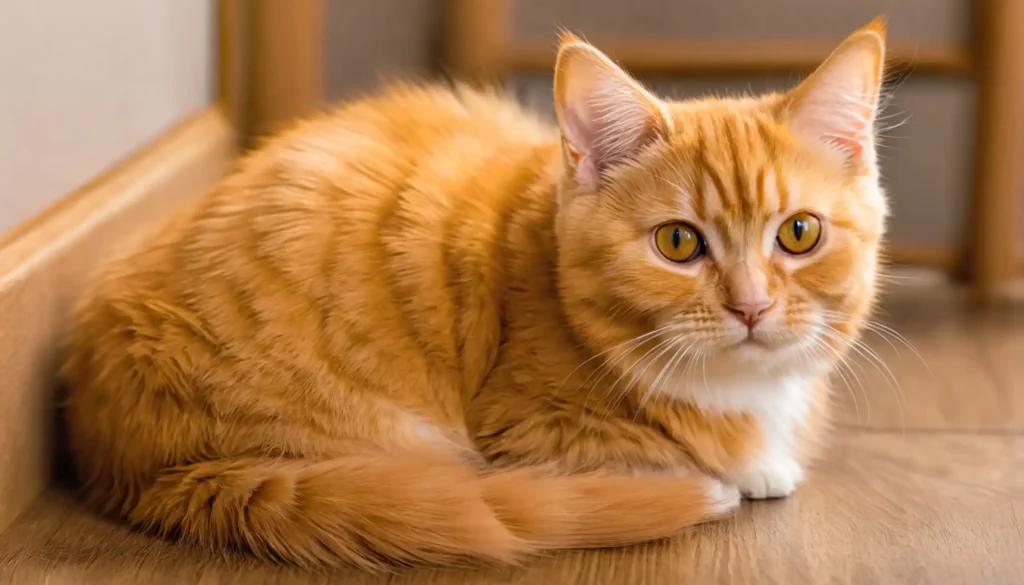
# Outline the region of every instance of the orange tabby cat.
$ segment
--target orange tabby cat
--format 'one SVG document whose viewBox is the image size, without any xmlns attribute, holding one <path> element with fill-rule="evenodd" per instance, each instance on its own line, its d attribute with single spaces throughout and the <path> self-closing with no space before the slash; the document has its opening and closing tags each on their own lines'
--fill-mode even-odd
<svg viewBox="0 0 1024 585">
<path fill-rule="evenodd" d="M 878 177 L 873 132 L 883 67 L 884 26 L 878 21 L 853 34 L 809 79 L 788 94 L 666 103 L 653 96 L 594 48 L 573 37 L 563 38 L 554 74 L 559 133 L 499 96 L 460 89 L 400 87 L 294 127 L 242 162 L 240 169 L 109 267 L 81 307 L 63 376 L 69 388 L 66 416 L 76 470 L 89 501 L 139 527 L 218 549 L 233 547 L 307 566 L 511 561 L 542 549 L 622 545 L 669 536 L 693 524 L 728 515 L 741 499 L 786 496 L 798 486 L 826 425 L 827 373 L 861 326 L 874 298 L 876 261 L 886 208 Z"/>
</svg>

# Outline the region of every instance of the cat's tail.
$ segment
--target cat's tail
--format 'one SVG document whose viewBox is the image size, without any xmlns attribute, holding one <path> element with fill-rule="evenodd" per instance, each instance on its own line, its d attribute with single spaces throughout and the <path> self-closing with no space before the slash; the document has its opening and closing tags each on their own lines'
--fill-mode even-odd
<svg viewBox="0 0 1024 585">
<path fill-rule="evenodd" d="M 514 562 L 525 554 L 547 549 L 618 546 L 667 537 L 693 524 L 727 515 L 740 503 L 737 491 L 700 474 L 686 477 L 591 474 L 554 476 L 532 468 L 482 473 L 468 464 L 439 456 L 390 454 L 383 456 L 356 455 L 320 462 L 263 458 L 208 461 L 167 470 L 143 493 L 129 516 L 134 525 L 181 537 L 210 549 L 243 548 L 269 559 L 277 559 L 309 567 L 349 564 L 371 569 L 396 564 L 457 564 L 469 561 Z"/>
</svg>

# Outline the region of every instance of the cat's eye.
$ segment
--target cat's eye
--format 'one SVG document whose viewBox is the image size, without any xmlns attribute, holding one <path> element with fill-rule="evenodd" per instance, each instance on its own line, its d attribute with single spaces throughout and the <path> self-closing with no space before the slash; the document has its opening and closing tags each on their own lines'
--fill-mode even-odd
<svg viewBox="0 0 1024 585">
<path fill-rule="evenodd" d="M 798 255 L 807 253 L 814 249 L 821 237 L 821 221 L 815 216 L 806 212 L 800 212 L 786 219 L 779 228 L 777 235 L 777 241 L 780 247 L 788 253 Z"/>
<path fill-rule="evenodd" d="M 705 253 L 705 243 L 699 232 L 688 224 L 680 222 L 674 222 L 658 227 L 655 233 L 655 244 L 659 252 L 667 259 L 673 262 L 682 263 L 694 261 Z"/>
</svg>

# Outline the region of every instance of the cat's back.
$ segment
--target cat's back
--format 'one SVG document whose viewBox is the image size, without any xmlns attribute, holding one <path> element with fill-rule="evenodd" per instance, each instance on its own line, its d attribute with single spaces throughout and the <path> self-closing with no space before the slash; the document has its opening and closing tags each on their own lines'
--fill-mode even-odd
<svg viewBox="0 0 1024 585">
<path fill-rule="evenodd" d="M 515 158 L 540 145 L 556 142 L 557 135 L 552 127 L 508 97 L 492 91 L 483 91 L 462 87 L 396 85 L 381 93 L 357 100 L 297 124 L 267 143 L 251 161 L 251 168 L 258 169 L 264 165 L 317 175 L 338 181 L 362 177 L 392 185 L 401 179 L 412 179 L 417 172 L 457 165 L 464 176 L 495 169 L 517 162 Z M 459 195 L 456 188 L 450 192 L 455 198 Z"/>
<path fill-rule="evenodd" d="M 141 465 L 154 448 L 175 460 L 186 461 L 215 435 L 222 455 L 252 450 L 252 417 L 268 416 L 278 424 L 344 434 L 347 426 L 409 408 L 455 424 L 461 415 L 459 390 L 479 383 L 496 351 L 500 334 L 501 224 L 557 162 L 558 145 L 552 130 L 510 101 L 491 94 L 431 87 L 399 87 L 296 124 L 239 162 L 239 167 L 202 198 L 156 228 L 102 272 L 78 311 L 62 376 L 69 389 L 69 423 L 84 461 L 139 455 Z M 370 389 L 390 407 L 378 402 L 351 403 Z M 173 418 L 196 416 L 192 425 L 174 426 Z M 304 450 L 318 443 L 293 432 Z"/>
</svg>

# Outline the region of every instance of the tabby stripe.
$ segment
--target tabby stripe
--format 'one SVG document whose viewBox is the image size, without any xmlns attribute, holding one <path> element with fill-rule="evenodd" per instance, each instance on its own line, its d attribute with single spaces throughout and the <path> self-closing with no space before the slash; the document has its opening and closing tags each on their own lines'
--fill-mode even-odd
<svg viewBox="0 0 1024 585">
<path fill-rule="evenodd" d="M 717 169 L 705 155 L 703 151 L 701 153 L 700 163 L 706 173 L 711 179 L 714 184 L 716 190 L 722 213 L 732 215 L 735 211 L 735 207 L 730 197 L 724 181 Z"/>
<path fill-rule="evenodd" d="M 767 189 L 766 182 L 767 168 L 764 166 L 759 166 L 756 177 L 756 187 L 755 187 L 757 203 L 758 208 L 762 210 L 766 210 L 767 204 Z"/>
<path fill-rule="evenodd" d="M 747 178 L 744 172 L 744 165 L 739 162 L 750 157 L 741 152 L 739 138 L 733 125 L 725 122 L 724 127 L 725 138 L 731 157 L 730 163 L 732 164 L 734 193 L 739 207 L 741 217 L 751 217 L 753 211 L 751 204 Z"/>
<path fill-rule="evenodd" d="M 693 176 L 693 183 L 695 190 L 691 198 L 697 219 L 703 222 L 707 220 L 706 191 L 706 174 L 702 171 L 691 173 Z M 697 152 L 702 153 L 705 146 L 702 138 L 698 138 Z"/>
<path fill-rule="evenodd" d="M 383 287 L 389 301 L 388 305 L 396 319 L 406 332 L 407 339 L 414 350 L 418 352 L 419 356 L 426 359 L 427 355 L 426 347 L 419 337 L 405 309 L 407 303 L 400 302 L 398 284 L 394 271 L 396 264 L 387 249 L 384 236 L 391 222 L 397 218 L 397 214 L 400 208 L 402 194 L 411 187 L 408 182 L 409 177 L 405 177 L 400 188 L 395 189 L 392 196 L 388 198 L 376 225 L 376 232 L 374 236 L 375 249 L 378 263 L 378 273 L 384 277 L 379 280 Z"/>
</svg>

